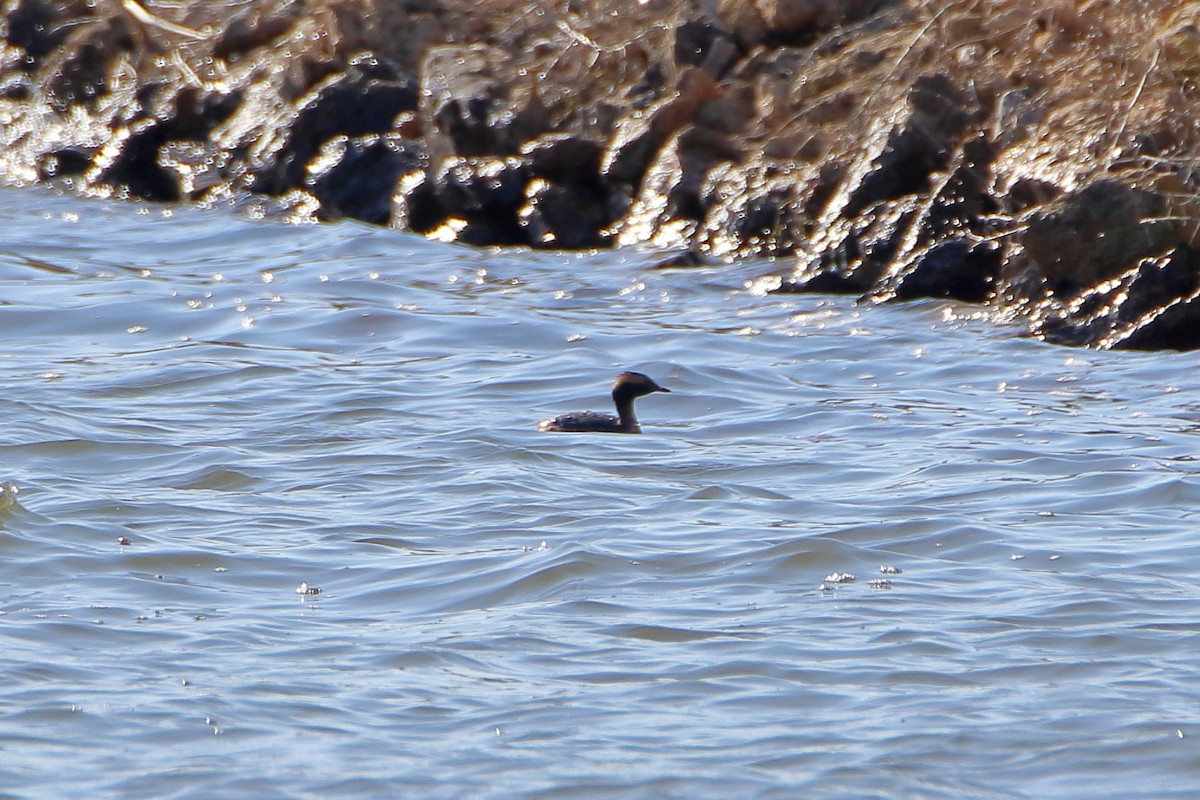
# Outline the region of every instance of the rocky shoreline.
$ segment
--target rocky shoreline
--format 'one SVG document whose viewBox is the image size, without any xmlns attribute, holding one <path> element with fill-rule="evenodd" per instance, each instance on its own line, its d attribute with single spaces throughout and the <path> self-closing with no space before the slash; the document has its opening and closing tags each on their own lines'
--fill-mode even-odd
<svg viewBox="0 0 1200 800">
<path fill-rule="evenodd" d="M 678 250 L 669 267 L 768 256 L 781 268 L 770 291 L 851 293 L 876 302 L 940 296 L 986 305 L 1027 323 L 1034 336 L 1062 344 L 1141 349 L 1200 348 L 1200 35 L 1200 6 L 1146 0 L 1042 3 L 893 0 L 557 0 L 349 0 L 140 3 L 132 0 L 3 0 L 0 6 L 0 180 L 10 183 L 54 182 L 78 190 L 168 202 L 228 202 L 258 211 L 324 219 L 349 217 L 467 244 L 574 249 L 643 244 Z"/>
</svg>

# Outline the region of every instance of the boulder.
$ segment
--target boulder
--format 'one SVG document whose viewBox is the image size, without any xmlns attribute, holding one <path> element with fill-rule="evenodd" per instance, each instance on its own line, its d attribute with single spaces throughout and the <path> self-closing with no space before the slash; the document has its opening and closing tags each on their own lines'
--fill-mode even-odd
<svg viewBox="0 0 1200 800">
<path fill-rule="evenodd" d="M 444 161 L 440 170 L 433 174 L 433 189 L 444 220 L 448 225 L 447 232 L 453 231 L 453 240 L 472 245 L 512 245 L 529 243 L 527 234 L 519 219 L 520 210 L 525 205 L 525 191 L 530 179 L 528 162 L 518 158 L 454 157 Z"/>
<path fill-rule="evenodd" d="M 340 137 L 326 144 L 317 158 L 313 160 L 307 184 L 310 192 L 320 203 L 320 216 L 324 219 L 352 218 L 379 225 L 389 225 L 394 210 L 393 196 L 401 176 L 427 166 L 428 160 L 422 145 L 395 135 L 376 135 L 363 137 Z"/>
<path fill-rule="evenodd" d="M 908 300 L 920 298 L 948 298 L 970 303 L 983 303 L 991 296 L 1003 256 L 1001 248 L 992 242 L 974 240 L 966 235 L 940 241 L 915 260 L 911 268 L 897 278 L 891 290 L 891 296 L 897 300 Z"/>
<path fill-rule="evenodd" d="M 267 156 L 264 165 L 255 171 L 250 190 L 276 196 L 304 185 L 310 161 L 325 143 L 338 136 L 357 137 L 373 134 L 385 134 L 393 131 L 401 114 L 418 108 L 418 85 L 398 68 L 387 69 L 387 78 L 381 79 L 369 76 L 379 68 L 377 59 L 370 59 L 365 66 L 334 75 L 319 84 L 298 103 L 280 148 Z"/>
</svg>

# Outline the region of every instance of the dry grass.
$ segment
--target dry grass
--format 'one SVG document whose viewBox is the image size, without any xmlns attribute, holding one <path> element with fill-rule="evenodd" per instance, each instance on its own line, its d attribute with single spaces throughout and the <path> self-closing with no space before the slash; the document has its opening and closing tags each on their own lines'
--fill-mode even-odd
<svg viewBox="0 0 1200 800">
<path fill-rule="evenodd" d="M 786 160 L 821 162 L 855 158 L 865 132 L 887 124 L 899 114 L 909 88 L 919 75 L 939 74 L 951 77 L 970 97 L 981 125 L 1002 148 L 995 169 L 999 195 L 1021 178 L 1031 177 L 1070 190 L 1104 175 L 1117 175 L 1149 186 L 1172 185 L 1163 176 L 1170 176 L 1184 194 L 1200 186 L 1200 126 L 1200 5 L 1151 0 L 1094 0 L 1055 2 L 1015 0 L 1002 3 L 975 1 L 897 5 L 854 29 L 834 32 L 815 48 L 798 55 L 793 75 L 759 78 L 760 97 L 767 101 L 754 137 L 764 144 L 792 140 L 796 145 Z"/>
</svg>

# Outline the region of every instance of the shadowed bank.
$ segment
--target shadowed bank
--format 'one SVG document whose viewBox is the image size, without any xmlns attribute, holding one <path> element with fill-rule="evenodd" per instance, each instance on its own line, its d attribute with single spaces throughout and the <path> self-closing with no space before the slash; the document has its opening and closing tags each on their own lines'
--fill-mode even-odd
<svg viewBox="0 0 1200 800">
<path fill-rule="evenodd" d="M 772 256 L 778 270 L 759 285 L 767 291 L 849 293 L 873 302 L 938 296 L 988 305 L 1052 342 L 1103 347 L 1188 349 L 1200 346 L 1200 208 L 1195 201 L 1200 87 L 1200 7 L 1150 0 L 1047 3 L 789 0 L 507 2 L 495 1 L 156 3 L 6 0 L 0 20 L 0 172 L 9 183 L 52 181 L 77 189 L 161 201 L 230 202 L 256 212 L 328 219 L 349 217 L 463 243 L 573 249 L 642 244 L 682 251 L 670 265 Z"/>
</svg>

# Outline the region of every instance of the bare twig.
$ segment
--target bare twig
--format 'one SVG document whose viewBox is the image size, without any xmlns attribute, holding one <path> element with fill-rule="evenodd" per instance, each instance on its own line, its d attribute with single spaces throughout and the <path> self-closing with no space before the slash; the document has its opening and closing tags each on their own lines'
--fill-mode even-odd
<svg viewBox="0 0 1200 800">
<path fill-rule="evenodd" d="M 197 40 L 206 40 L 212 37 L 209 33 L 198 31 L 192 28 L 165 20 L 152 14 L 136 0 L 120 0 L 120 4 L 123 10 L 141 24 L 181 36 Z"/>
</svg>

